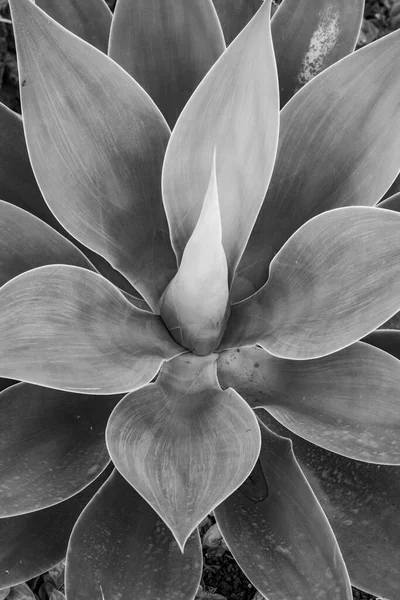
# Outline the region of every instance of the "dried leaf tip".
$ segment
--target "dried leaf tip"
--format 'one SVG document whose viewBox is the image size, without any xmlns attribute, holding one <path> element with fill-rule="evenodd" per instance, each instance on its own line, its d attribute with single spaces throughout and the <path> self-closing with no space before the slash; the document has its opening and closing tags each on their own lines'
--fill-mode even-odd
<svg viewBox="0 0 400 600">
<path fill-rule="evenodd" d="M 160 312 L 165 324 L 176 341 L 196 354 L 203 355 L 212 353 L 218 345 L 224 330 L 229 310 L 228 266 L 222 242 L 222 229 L 218 195 L 216 168 L 216 150 L 214 149 L 211 173 L 201 212 L 195 228 L 185 247 L 178 272 L 165 291 L 161 300 Z"/>
</svg>

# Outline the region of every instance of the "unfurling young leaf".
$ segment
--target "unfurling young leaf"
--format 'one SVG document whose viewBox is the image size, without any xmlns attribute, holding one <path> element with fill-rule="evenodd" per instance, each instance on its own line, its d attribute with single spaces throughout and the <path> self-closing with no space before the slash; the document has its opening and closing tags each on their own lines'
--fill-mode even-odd
<svg viewBox="0 0 400 600">
<path fill-rule="evenodd" d="M 357 36 L 364 0 L 283 0 L 271 23 L 271 0 L 119 0 L 113 17 L 104 0 L 9 0 L 18 57 L 23 119 L 0 105 L 0 378 L 0 411 L 0 589 L 10 588 L 39 575 L 66 558 L 66 600 L 194 600 L 202 575 L 202 553 L 198 527 L 212 511 L 228 548 L 253 584 L 267 600 L 351 600 L 351 581 L 366 590 L 397 600 L 400 558 L 399 463 L 400 332 L 373 332 L 400 308 L 400 206 L 395 179 L 400 169 L 399 31 L 351 55 Z M 49 574 L 40 589 L 51 600 L 62 600 Z M 218 13 L 229 45 L 225 49 Z"/>
<path fill-rule="evenodd" d="M 216 155 L 214 150 L 213 165 L 208 187 L 197 224 L 184 250 L 178 271 L 161 298 L 160 307 L 161 315 L 171 334 L 178 343 L 199 355 L 211 354 L 221 340 L 229 313 L 228 266 L 222 242 L 222 233 L 216 172 Z"/>
</svg>

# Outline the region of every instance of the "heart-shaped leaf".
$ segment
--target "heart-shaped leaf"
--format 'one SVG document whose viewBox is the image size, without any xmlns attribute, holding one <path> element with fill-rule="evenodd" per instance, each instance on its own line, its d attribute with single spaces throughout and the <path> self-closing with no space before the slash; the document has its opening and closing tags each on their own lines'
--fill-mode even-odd
<svg viewBox="0 0 400 600">
<path fill-rule="evenodd" d="M 319 359 L 298 361 L 276 358 L 260 348 L 243 348 L 239 353 L 235 350 L 220 353 L 218 375 L 223 387 L 232 386 L 253 408 L 264 407 L 280 422 L 291 431 L 313 443 L 350 458 L 377 464 L 400 464 L 400 361 L 386 352 L 363 343 L 357 343 L 341 351 Z"/>
<path fill-rule="evenodd" d="M 249 281 L 250 291 L 236 294 L 235 301 L 240 300 L 262 286 L 267 279 L 269 266 L 274 256 L 293 233 L 310 218 L 325 211 L 343 206 L 358 205 L 374 206 L 398 173 L 400 161 L 400 112 L 398 108 L 400 72 L 392 70 L 400 51 L 400 30 L 379 40 L 344 58 L 321 73 L 300 90 L 281 112 L 279 144 L 274 170 L 266 196 L 243 258 L 238 269 L 239 275 Z"/>
<path fill-rule="evenodd" d="M 108 417 L 122 396 L 107 396 L 97 397 L 61 391 L 21 383 L 10 387 L 0 394 L 0 493 L 1 497 L 0 516 L 7 517 L 32 512 L 61 502 L 76 494 L 93 481 L 105 468 L 109 462 L 104 436 Z"/>
<path fill-rule="evenodd" d="M 171 600 L 194 599 L 201 576 L 202 566 L 202 556 L 199 535 L 197 531 L 190 537 L 182 554 L 169 529 L 152 509 L 118 472 L 114 472 L 81 514 L 73 530 L 68 548 L 66 566 L 66 596 L 75 600 L 104 600 L 109 599 L 130 600 L 134 598 L 167 598 Z"/>
<path fill-rule="evenodd" d="M 164 359 L 169 359 L 183 351 L 172 339 L 158 316 L 138 309 L 128 302 L 119 290 L 100 275 L 79 267 L 63 265 L 52 265 L 37 268 L 19 275 L 0 288 L 0 375 L 49 387 L 90 394 L 111 394 L 125 392 L 142 386 L 150 381 L 157 372 Z"/>
<path fill-rule="evenodd" d="M 208 188 L 198 222 L 184 250 L 181 262 L 177 273 L 162 296 L 160 304 L 160 313 L 171 334 L 178 343 L 199 355 L 211 354 L 221 341 L 229 313 L 228 265 L 222 243 L 222 235 L 218 193 L 216 177 L 216 158 L 214 154 L 213 166 Z"/>
<path fill-rule="evenodd" d="M 156 511 L 171 530 L 181 549 L 194 529 L 215 507 L 238 487 L 250 473 L 258 456 L 260 447 L 260 435 L 256 418 L 243 399 L 233 390 L 222 391 L 216 378 L 216 354 L 201 358 L 189 353 L 165 364 L 155 383 L 127 395 L 116 407 L 110 417 L 106 432 L 107 446 L 116 468 Z"/>
<path fill-rule="evenodd" d="M 256 344 L 260 344 L 269 352 L 281 358 L 298 359 L 318 358 L 337 351 L 355 342 L 381 325 L 400 309 L 400 214 L 384 209 L 361 207 L 345 207 L 326 212 L 313 218 L 300 228 L 286 243 L 271 262 L 269 280 L 258 292 L 248 299 L 233 306 L 221 347 L 226 348 Z"/>
<path fill-rule="evenodd" d="M 35 176 L 45 199 L 54 214 L 64 227 L 82 243 L 102 256 L 134 285 L 153 308 L 157 309 L 160 296 L 176 270 L 175 257 L 169 241 L 168 227 L 161 199 L 161 168 L 170 131 L 162 115 L 146 93 L 124 70 L 102 53 L 62 27 L 29 0 L 10 0 L 13 19 L 21 84 L 21 99 L 27 145 Z"/>
<path fill-rule="evenodd" d="M 0 546 L 0 588 L 19 584 L 45 572 L 57 564 L 64 558 L 72 528 L 83 509 L 109 475 L 111 471 L 108 467 L 93 483 L 78 494 L 59 504 L 33 513 L 7 518 L 0 519 L 0 538 L 2 542 Z"/>
<path fill-rule="evenodd" d="M 172 128 L 189 98 L 207 72 L 226 48 L 221 28 L 211 0 L 134 0 L 118 0 L 113 18 L 110 38 L 109 55 L 129 73 L 148 92 L 159 108 Z"/>
<path fill-rule="evenodd" d="M 279 76 L 281 108 L 285 105 L 300 88 L 325 69 L 353 51 L 357 43 L 364 10 L 364 0 L 321 0 L 283 0 L 273 18 L 271 24 L 275 53 Z"/>
<path fill-rule="evenodd" d="M 324 513 L 294 457 L 289 440 L 279 437 L 261 424 L 262 445 L 258 467 L 238 490 L 213 511 L 222 534 L 232 554 L 254 586 L 267 598 L 278 600 L 286 600 L 290 598 L 345 600 L 352 600 L 350 581 L 335 537 Z"/>
<path fill-rule="evenodd" d="M 400 513 L 398 509 L 398 501 L 400 494 L 400 471 L 399 467 L 377 465 L 351 460 L 313 445 L 297 436 L 278 423 L 265 410 L 257 410 L 258 417 L 277 433 L 291 439 L 296 458 L 327 516 L 339 543 L 353 585 L 383 599 L 395 599 L 398 595 L 398 583 L 400 579 Z"/>
<path fill-rule="evenodd" d="M 112 18 L 112 14 L 108 6 L 104 0 L 86 0 L 83 2 L 76 0 L 36 0 L 36 4 L 54 19 L 70 31 L 105 53 L 107 52 L 109 36 Z"/>
<path fill-rule="evenodd" d="M 179 261 L 198 220 L 208 185 L 214 152 L 216 148 L 218 190 L 221 214 L 223 244 L 227 258 L 231 277 L 243 251 L 258 213 L 269 182 L 275 158 L 277 142 L 279 117 L 278 83 L 270 29 L 270 10 L 271 0 L 266 0 L 256 16 L 217 61 L 190 98 L 175 126 L 166 152 L 162 177 L 163 197 L 169 224 L 172 243 Z"/>
</svg>

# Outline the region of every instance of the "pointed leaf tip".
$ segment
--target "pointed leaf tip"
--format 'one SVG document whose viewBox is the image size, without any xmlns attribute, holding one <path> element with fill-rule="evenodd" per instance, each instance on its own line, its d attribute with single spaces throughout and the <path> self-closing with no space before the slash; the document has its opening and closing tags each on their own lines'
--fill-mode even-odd
<svg viewBox="0 0 400 600">
<path fill-rule="evenodd" d="M 208 187 L 197 224 L 184 250 L 178 272 L 167 288 L 162 298 L 160 306 L 161 315 L 171 334 L 178 343 L 199 355 L 210 354 L 219 344 L 229 312 L 228 266 L 222 242 L 222 232 L 216 172 L 216 150 L 214 149 L 212 168 Z"/>
<path fill-rule="evenodd" d="M 29 0 L 10 0 L 13 19 L 21 85 L 21 100 L 25 134 L 31 164 L 44 199 L 57 219 L 71 235 L 91 250 L 102 256 L 113 268 L 120 272 L 157 313 L 160 297 L 176 271 L 176 261 L 169 238 L 168 225 L 161 198 L 161 170 L 170 131 L 161 113 L 143 88 L 112 60 L 91 45 L 69 32 Z"/>
<path fill-rule="evenodd" d="M 229 278 L 231 283 L 234 271 L 246 244 L 262 203 L 271 175 L 276 153 L 279 124 L 279 90 L 270 27 L 270 0 L 266 0 L 254 18 L 226 50 L 205 77 L 190 98 L 174 127 L 164 160 L 162 178 L 163 198 L 171 233 L 172 243 L 179 261 L 196 225 L 203 203 L 208 183 L 213 149 L 217 147 L 217 172 L 223 243 L 229 268 Z"/>
<path fill-rule="evenodd" d="M 188 537 L 204 518 L 245 480 L 254 466 L 260 450 L 260 432 L 256 417 L 244 400 L 233 389 L 222 391 L 216 377 L 216 355 L 200 357 L 187 353 L 180 358 L 165 363 L 156 382 L 127 395 L 116 407 L 109 420 L 106 433 L 106 440 L 109 453 L 116 467 L 126 480 L 138 491 L 169 527 L 182 551 Z"/>
</svg>

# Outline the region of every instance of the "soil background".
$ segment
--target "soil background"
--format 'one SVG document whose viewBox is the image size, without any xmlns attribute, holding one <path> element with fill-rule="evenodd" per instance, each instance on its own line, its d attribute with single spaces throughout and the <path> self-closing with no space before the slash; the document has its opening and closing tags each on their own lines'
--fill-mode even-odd
<svg viewBox="0 0 400 600">
<path fill-rule="evenodd" d="M 261 600 L 261 596 L 256 591 L 240 569 L 228 550 L 220 544 L 214 547 L 204 547 L 204 568 L 202 582 L 202 588 L 199 592 L 198 599 L 223 600 Z M 15 48 L 12 25 L 6 22 L 0 22 L 0 101 L 16 112 L 20 112 L 19 87 Z M 359 48 L 395 30 L 400 28 L 400 0 L 366 0 L 363 24 L 357 46 Z M 47 573 L 28 582 L 30 589 L 34 591 L 39 600 L 46 600 L 50 598 L 52 589 L 63 590 L 62 581 L 54 587 L 48 582 L 53 580 L 51 574 Z M 4 19 L 10 19 L 8 0 L 0 0 L 0 16 Z M 353 588 L 353 596 L 355 600 L 374 600 L 374 597 Z M 211 515 L 208 522 L 203 527 L 201 531 L 203 539 L 207 531 L 214 523 Z M 397 315 L 388 325 L 400 329 L 400 319 Z M 106 0 L 113 11 L 115 0 Z M 281 0 L 273 0 L 275 5 L 279 4 Z"/>
</svg>

